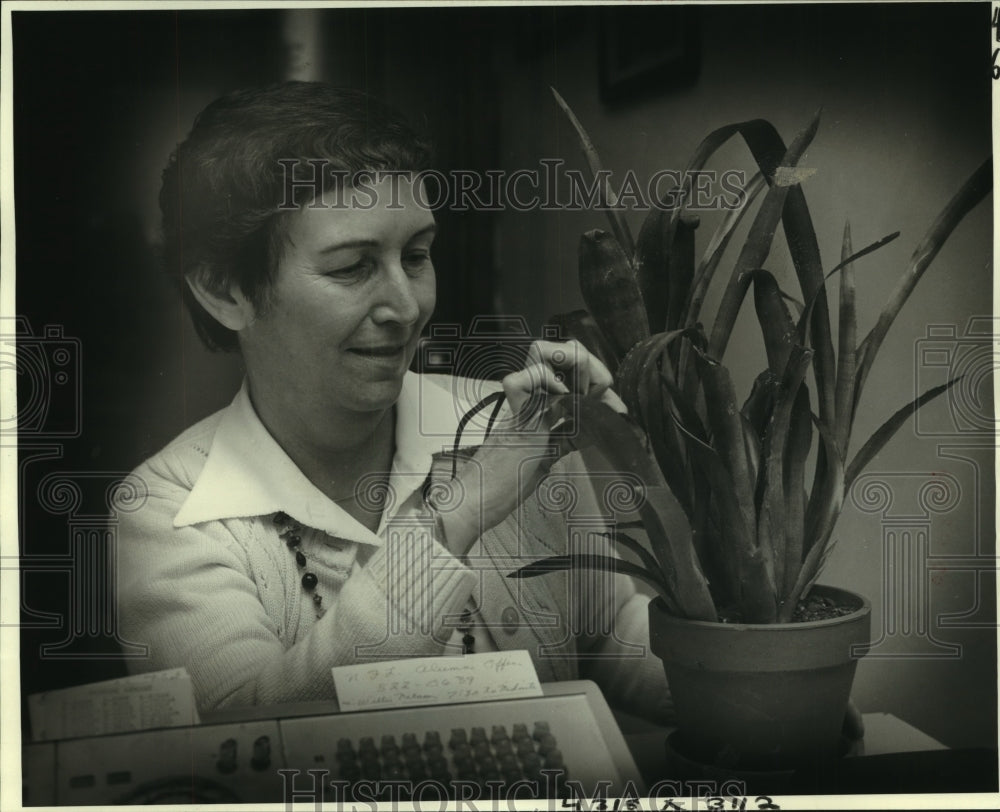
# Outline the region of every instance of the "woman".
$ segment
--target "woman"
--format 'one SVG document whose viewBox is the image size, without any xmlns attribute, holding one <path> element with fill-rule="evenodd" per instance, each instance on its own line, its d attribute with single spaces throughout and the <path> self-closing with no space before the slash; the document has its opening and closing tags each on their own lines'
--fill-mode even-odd
<svg viewBox="0 0 1000 812">
<path fill-rule="evenodd" d="M 608 371 L 579 345 L 537 342 L 524 369 L 501 382 L 507 401 L 495 432 L 465 438 L 470 450 L 458 461 L 445 454 L 464 411 L 463 383 L 445 376 L 419 376 L 407 371 L 435 303 L 435 277 L 430 255 L 435 226 L 418 174 L 428 166 L 428 148 L 397 116 L 363 94 L 314 83 L 291 83 L 228 95 L 205 109 L 165 170 L 161 195 L 166 259 L 179 277 L 198 332 L 209 347 L 241 352 L 246 379 L 231 405 L 192 427 L 135 471 L 149 492 L 142 509 L 120 515 L 120 611 L 125 639 L 149 645 L 149 659 L 130 662 L 137 671 L 184 666 L 191 675 L 200 709 L 334 697 L 331 667 L 377 658 L 527 648 L 543 681 L 584 676 L 596 679 L 612 702 L 631 697 L 645 714 L 668 715 L 669 697 L 660 663 L 644 653 L 646 600 L 623 578 L 579 601 L 561 577 L 516 581 L 504 576 L 525 562 L 567 547 L 566 517 L 540 503 L 535 489 L 549 456 L 547 426 L 540 414 L 548 396 L 571 391 L 615 403 Z"/>
</svg>

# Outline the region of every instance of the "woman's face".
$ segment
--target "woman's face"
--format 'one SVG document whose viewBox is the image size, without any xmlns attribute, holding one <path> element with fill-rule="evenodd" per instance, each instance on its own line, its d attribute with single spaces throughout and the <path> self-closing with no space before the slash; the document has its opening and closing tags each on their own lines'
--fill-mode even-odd
<svg viewBox="0 0 1000 812">
<path fill-rule="evenodd" d="M 367 187 L 346 189 L 340 202 L 330 195 L 328 207 L 320 199 L 288 216 L 286 245 L 278 266 L 270 301 L 241 333 L 241 346 L 255 403 L 273 414 L 276 407 L 305 419 L 332 418 L 339 412 L 378 412 L 391 406 L 399 396 L 402 380 L 416 350 L 419 337 L 435 306 L 435 276 L 430 254 L 435 229 L 433 214 L 414 199 L 414 187 L 405 177 L 395 177 Z"/>
</svg>

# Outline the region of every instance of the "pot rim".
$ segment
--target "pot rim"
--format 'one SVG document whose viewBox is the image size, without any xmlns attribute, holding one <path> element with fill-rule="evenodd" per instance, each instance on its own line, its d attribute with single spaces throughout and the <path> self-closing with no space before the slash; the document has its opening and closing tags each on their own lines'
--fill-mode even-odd
<svg viewBox="0 0 1000 812">
<path fill-rule="evenodd" d="M 871 601 L 865 596 L 845 588 L 819 584 L 815 584 L 810 591 L 817 590 L 845 594 L 853 598 L 861 604 L 856 610 L 848 614 L 836 617 L 810 621 L 796 622 L 754 623 L 734 623 L 688 619 L 675 616 L 668 611 L 662 597 L 654 596 L 649 603 L 666 622 L 676 625 L 683 625 L 690 628 L 723 629 L 735 631 L 766 631 L 778 633 L 801 632 L 816 628 L 824 628 L 854 621 L 871 612 Z"/>
</svg>

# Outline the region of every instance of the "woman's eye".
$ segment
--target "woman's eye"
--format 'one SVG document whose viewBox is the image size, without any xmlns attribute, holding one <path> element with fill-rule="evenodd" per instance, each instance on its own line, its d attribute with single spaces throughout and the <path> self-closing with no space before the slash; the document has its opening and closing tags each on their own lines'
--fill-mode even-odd
<svg viewBox="0 0 1000 812">
<path fill-rule="evenodd" d="M 348 266 L 326 271 L 323 275 L 334 278 L 350 280 L 365 277 L 374 271 L 375 265 L 370 259 L 365 259 Z"/>
<path fill-rule="evenodd" d="M 415 251 L 407 253 L 404 257 L 404 261 L 407 266 L 411 268 L 420 269 L 430 261 L 430 255 L 429 251 Z"/>
</svg>

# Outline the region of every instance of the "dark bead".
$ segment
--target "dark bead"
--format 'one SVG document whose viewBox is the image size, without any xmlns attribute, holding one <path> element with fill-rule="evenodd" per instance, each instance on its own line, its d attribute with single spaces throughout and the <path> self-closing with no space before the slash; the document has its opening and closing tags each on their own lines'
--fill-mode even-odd
<svg viewBox="0 0 1000 812">
<path fill-rule="evenodd" d="M 475 637 L 470 634 L 465 634 L 462 639 L 463 644 L 466 653 L 473 653 L 475 641 Z"/>
<path fill-rule="evenodd" d="M 286 513 L 279 511 L 273 516 L 273 520 L 274 524 L 281 526 L 289 522 L 290 517 Z"/>
<path fill-rule="evenodd" d="M 301 537 L 298 535 L 293 533 L 286 538 L 286 543 L 291 547 L 298 545 L 301 541 Z"/>
<path fill-rule="evenodd" d="M 295 556 L 296 563 L 300 567 L 304 567 L 306 564 L 306 558 L 301 551 L 296 551 Z"/>
<path fill-rule="evenodd" d="M 314 604 L 317 606 L 320 606 L 322 602 L 322 596 L 318 594 L 314 594 L 312 599 Z"/>
<path fill-rule="evenodd" d="M 311 591 L 313 589 L 317 586 L 318 580 L 317 576 L 311 572 L 307 572 L 302 576 L 301 582 L 304 588 Z"/>
</svg>

